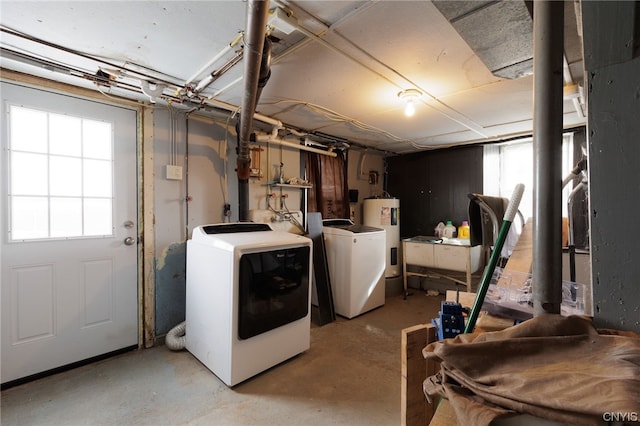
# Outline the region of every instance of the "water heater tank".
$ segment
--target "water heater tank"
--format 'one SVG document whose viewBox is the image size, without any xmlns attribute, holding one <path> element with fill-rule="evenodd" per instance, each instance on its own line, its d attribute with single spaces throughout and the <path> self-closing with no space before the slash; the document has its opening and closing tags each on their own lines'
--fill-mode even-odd
<svg viewBox="0 0 640 426">
<path fill-rule="evenodd" d="M 386 233 L 386 261 L 385 278 L 401 276 L 400 241 L 399 214 L 399 199 L 393 198 L 367 198 L 363 200 L 363 224 L 379 228 L 385 229 Z"/>
</svg>

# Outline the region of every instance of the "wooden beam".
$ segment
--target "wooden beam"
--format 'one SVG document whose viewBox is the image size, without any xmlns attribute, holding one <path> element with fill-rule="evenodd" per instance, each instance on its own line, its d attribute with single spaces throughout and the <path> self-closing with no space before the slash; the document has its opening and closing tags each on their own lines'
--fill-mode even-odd
<svg viewBox="0 0 640 426">
<path fill-rule="evenodd" d="M 420 324 L 402 330 L 401 341 L 401 425 L 406 426 L 418 425 L 423 426 L 429 423 L 435 412 L 435 405 L 428 403 L 423 391 L 423 383 L 426 378 L 437 372 L 437 364 L 433 361 L 426 361 L 422 354 L 423 347 L 437 340 L 437 331 L 435 326 L 431 324 Z"/>
<path fill-rule="evenodd" d="M 142 219 L 143 262 L 142 266 L 143 272 L 143 290 L 142 294 L 143 316 L 143 343 L 145 348 L 149 348 L 155 345 L 155 242 L 154 179 L 154 143 L 153 120 L 153 108 L 145 108 L 142 117 L 142 191 Z"/>
<path fill-rule="evenodd" d="M 526 273 L 530 273 L 532 269 L 533 237 L 533 222 L 531 218 L 527 220 L 527 221 L 523 229 L 504 269 L 506 271 L 514 271 Z"/>
</svg>

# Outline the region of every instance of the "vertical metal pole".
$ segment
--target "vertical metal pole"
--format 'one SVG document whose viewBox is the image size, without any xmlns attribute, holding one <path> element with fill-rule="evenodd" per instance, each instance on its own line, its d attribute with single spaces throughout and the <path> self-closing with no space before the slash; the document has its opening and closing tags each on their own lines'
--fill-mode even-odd
<svg viewBox="0 0 640 426">
<path fill-rule="evenodd" d="M 239 206 L 239 221 L 248 221 L 250 163 L 249 146 L 252 130 L 252 124 L 257 102 L 257 94 L 264 43 L 269 1 L 249 0 L 247 7 L 247 27 L 245 32 L 244 59 L 244 94 L 241 107 L 239 149 L 237 163 Z"/>
<path fill-rule="evenodd" d="M 562 225 L 561 194 L 562 178 L 561 174 L 562 146 L 563 93 L 562 89 L 564 2 L 560 1 L 539 0 L 534 2 L 533 34 L 534 38 L 534 176 L 533 281 L 534 315 L 549 313 L 559 314 L 562 297 Z"/>
</svg>

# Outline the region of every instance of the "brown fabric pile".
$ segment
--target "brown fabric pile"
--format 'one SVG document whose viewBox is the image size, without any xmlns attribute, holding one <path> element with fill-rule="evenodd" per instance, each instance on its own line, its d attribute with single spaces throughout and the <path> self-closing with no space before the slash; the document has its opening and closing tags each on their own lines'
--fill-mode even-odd
<svg viewBox="0 0 640 426">
<path fill-rule="evenodd" d="M 640 335 L 630 333 L 616 334 L 613 330 L 598 332 L 589 319 L 577 316 L 542 315 L 502 331 L 484 333 L 466 334 L 430 344 L 422 351 L 425 358 L 441 362 L 441 372 L 425 380 L 423 387 L 428 398 L 438 395 L 447 398 L 456 413 L 459 425 L 487 425 L 496 419 L 523 413 L 555 421 L 579 425 L 602 424 L 605 413 L 625 413 L 640 416 Z"/>
</svg>

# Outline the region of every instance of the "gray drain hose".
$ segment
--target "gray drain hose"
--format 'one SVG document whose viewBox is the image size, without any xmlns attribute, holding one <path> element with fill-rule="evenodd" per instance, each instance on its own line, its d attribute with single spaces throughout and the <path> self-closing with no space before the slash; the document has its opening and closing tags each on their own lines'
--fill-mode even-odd
<svg viewBox="0 0 640 426">
<path fill-rule="evenodd" d="M 170 350 L 177 351 L 185 349 L 186 341 L 185 333 L 186 327 L 186 321 L 184 321 L 177 325 L 168 332 L 165 338 L 165 344 Z"/>
</svg>

